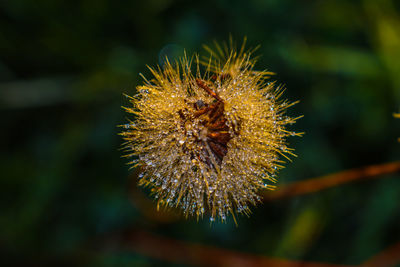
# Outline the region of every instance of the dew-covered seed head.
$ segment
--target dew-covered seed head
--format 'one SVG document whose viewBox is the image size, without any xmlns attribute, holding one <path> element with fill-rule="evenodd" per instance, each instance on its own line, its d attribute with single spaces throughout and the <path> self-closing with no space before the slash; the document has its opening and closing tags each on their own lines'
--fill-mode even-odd
<svg viewBox="0 0 400 267">
<path fill-rule="evenodd" d="M 126 124 L 121 134 L 126 142 L 124 146 L 128 156 L 138 158 L 134 166 L 141 166 L 142 172 L 139 177 L 139 185 L 151 188 L 152 193 L 158 202 L 158 206 L 168 206 L 180 208 L 186 216 L 193 215 L 200 218 L 208 213 L 211 222 L 218 218 L 224 222 L 229 214 L 233 215 L 237 213 L 249 215 L 249 206 L 257 204 L 260 200 L 258 191 L 265 188 L 272 189 L 276 173 L 282 167 L 283 159 L 293 152 L 286 144 L 286 137 L 299 134 L 286 130 L 286 125 L 294 123 L 296 119 L 285 116 L 285 110 L 293 104 L 281 99 L 283 89 L 268 80 L 269 72 L 254 70 L 255 60 L 249 58 L 251 54 L 243 49 L 238 50 L 232 49 L 223 55 L 211 56 L 204 67 L 204 73 L 200 73 L 201 66 L 197 56 L 193 61 L 183 57 L 178 64 L 166 63 L 162 69 L 150 69 L 154 77 L 137 88 L 138 95 L 130 99 L 132 106 L 124 109 L 136 117 L 135 123 Z"/>
</svg>

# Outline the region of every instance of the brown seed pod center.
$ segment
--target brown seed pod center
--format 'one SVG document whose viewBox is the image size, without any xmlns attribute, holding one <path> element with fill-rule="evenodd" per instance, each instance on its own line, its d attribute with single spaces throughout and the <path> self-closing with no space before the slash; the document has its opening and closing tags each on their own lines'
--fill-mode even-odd
<svg viewBox="0 0 400 267">
<path fill-rule="evenodd" d="M 189 120 L 200 119 L 200 124 L 203 126 L 201 131 L 198 133 L 196 142 L 200 144 L 201 149 L 198 151 L 190 151 L 192 159 L 198 160 L 204 163 L 209 167 L 212 168 L 220 167 L 224 158 L 228 151 L 228 143 L 233 137 L 226 122 L 227 120 L 224 111 L 224 100 L 201 79 L 196 79 L 196 82 L 199 87 L 203 89 L 211 96 L 215 99 L 211 104 L 205 103 L 201 100 L 196 101 L 193 105 L 194 109 L 193 113 L 187 116 L 184 111 L 180 110 L 178 112 L 182 121 L 182 126 Z"/>
</svg>

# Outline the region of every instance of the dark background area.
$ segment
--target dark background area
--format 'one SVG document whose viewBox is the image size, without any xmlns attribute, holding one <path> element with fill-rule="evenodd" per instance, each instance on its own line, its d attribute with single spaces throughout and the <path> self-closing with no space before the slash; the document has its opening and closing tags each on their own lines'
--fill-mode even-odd
<svg viewBox="0 0 400 267">
<path fill-rule="evenodd" d="M 184 48 L 189 52 L 202 51 L 201 44 L 227 40 L 230 33 L 238 43 L 247 35 L 250 48 L 260 44 L 258 69 L 267 69 L 278 74 L 272 78 L 286 86 L 285 98 L 302 101 L 288 112 L 292 115 L 305 115 L 290 129 L 305 132 L 304 138 L 292 137 L 289 141 L 298 156 L 280 173 L 278 185 L 352 168 L 400 159 L 400 120 L 395 120 L 391 114 L 400 110 L 400 5 L 398 1 L 365 1 L 329 0 L 312 1 L 264 0 L 234 1 L 223 0 L 187 1 L 159 0 L 137 1 L 85 0 L 80 1 L 28 0 L 0 1 L 0 97 L 1 119 L 0 144 L 0 259 L 6 263 L 30 266 L 138 266 L 169 265 L 134 252 L 116 249 L 105 241 L 96 242 L 97 238 L 130 228 L 142 229 L 172 238 L 261 255 L 295 260 L 316 261 L 346 264 L 358 264 L 400 239 L 400 175 L 337 187 L 310 195 L 266 203 L 254 209 L 251 218 L 239 217 L 239 228 L 230 220 L 225 224 L 217 223 L 210 227 L 208 219 L 197 221 L 193 219 L 154 220 L 148 213 L 154 212 L 154 205 L 141 205 L 151 201 L 142 189 L 133 189 L 137 173 L 129 169 L 119 150 L 122 142 L 117 125 L 127 122 L 121 106 L 129 104 L 123 93 L 134 95 L 136 86 L 142 83 L 139 72 L 150 78 L 146 65 L 155 66 L 164 55 L 173 56 Z"/>
</svg>

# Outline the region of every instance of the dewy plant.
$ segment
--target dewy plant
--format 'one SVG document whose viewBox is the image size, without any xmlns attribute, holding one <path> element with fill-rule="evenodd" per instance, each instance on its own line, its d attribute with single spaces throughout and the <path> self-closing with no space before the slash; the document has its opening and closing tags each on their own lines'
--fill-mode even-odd
<svg viewBox="0 0 400 267">
<path fill-rule="evenodd" d="M 132 158 L 131 165 L 142 169 L 139 178 L 139 185 L 150 188 L 158 206 L 180 207 L 186 216 L 193 215 L 198 218 L 209 214 L 211 222 L 218 218 L 224 222 L 230 213 L 235 220 L 235 214 L 250 214 L 249 205 L 255 205 L 260 202 L 259 189 L 273 189 L 277 170 L 283 167 L 282 157 L 293 155 L 292 150 L 287 147 L 286 140 L 288 136 L 301 135 L 286 129 L 286 125 L 295 123 L 296 119 L 285 115 L 285 110 L 294 104 L 280 98 L 284 90 L 273 82 L 269 82 L 270 72 L 253 70 L 256 60 L 251 57 L 254 50 L 246 51 L 244 43 L 238 51 L 231 45 L 222 47 L 216 43 L 215 52 L 208 47 L 204 47 L 210 52 L 210 56 L 201 61 L 198 56 L 189 57 L 185 56 L 173 63 L 167 60 L 163 67 L 150 68 L 153 78 L 149 80 L 144 78 L 144 84 L 137 87 L 138 94 L 130 98 L 133 107 L 125 107 L 127 112 L 133 114 L 132 121 L 125 125 L 122 134 L 127 157 Z"/>
</svg>

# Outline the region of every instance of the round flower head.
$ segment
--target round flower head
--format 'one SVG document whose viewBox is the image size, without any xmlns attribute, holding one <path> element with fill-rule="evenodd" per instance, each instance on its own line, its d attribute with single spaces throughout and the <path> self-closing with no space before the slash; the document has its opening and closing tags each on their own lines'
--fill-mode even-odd
<svg viewBox="0 0 400 267">
<path fill-rule="evenodd" d="M 126 124 L 123 133 L 128 157 L 138 157 L 130 162 L 135 166 L 140 166 L 142 171 L 139 177 L 139 185 L 149 187 L 159 206 L 180 207 L 186 216 L 193 215 L 199 217 L 209 214 L 211 222 L 217 218 L 224 221 L 230 213 L 235 220 L 235 213 L 249 214 L 249 204 L 256 205 L 261 199 L 257 192 L 261 189 L 273 189 L 276 171 L 283 167 L 281 157 L 292 153 L 285 143 L 286 136 L 299 134 L 285 130 L 285 125 L 294 123 L 296 119 L 284 116 L 285 109 L 294 104 L 279 100 L 283 90 L 268 81 L 270 72 L 253 70 L 255 62 L 250 52 L 245 52 L 243 47 L 238 51 L 232 48 L 220 53 L 213 54 L 203 64 L 205 71 L 202 75 L 200 60 L 196 57 L 190 60 L 185 56 L 177 63 L 173 64 L 167 61 L 162 68 L 150 69 L 154 77 L 137 88 L 138 94 L 130 98 L 133 106 L 124 109 L 136 116 L 135 121 Z"/>
</svg>

